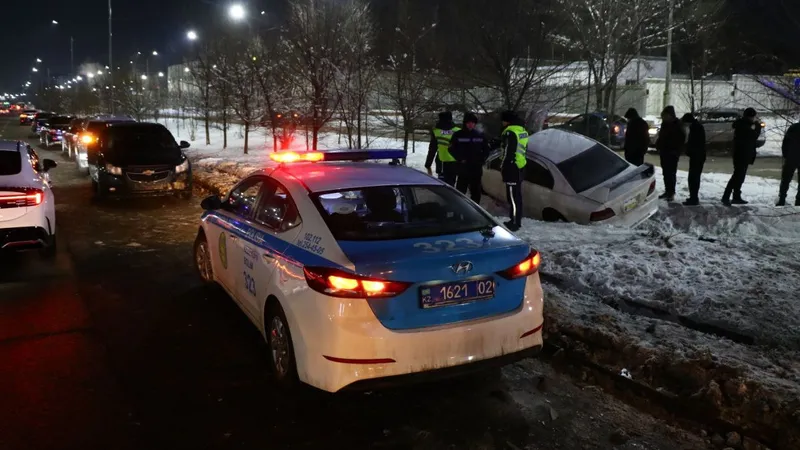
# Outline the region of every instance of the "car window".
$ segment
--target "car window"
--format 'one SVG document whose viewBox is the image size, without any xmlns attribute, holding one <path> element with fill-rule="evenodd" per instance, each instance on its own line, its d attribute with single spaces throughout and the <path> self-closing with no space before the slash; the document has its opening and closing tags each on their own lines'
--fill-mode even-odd
<svg viewBox="0 0 800 450">
<path fill-rule="evenodd" d="M 405 239 L 463 233 L 493 227 L 495 224 L 489 216 L 457 192 L 445 186 L 383 186 L 333 191 L 315 194 L 311 196 L 336 240 L 355 240 L 359 241 Z"/>
<path fill-rule="evenodd" d="M 131 151 L 138 152 L 179 152 L 177 143 L 171 133 L 164 126 L 142 127 L 112 127 L 106 129 L 104 140 L 104 147 L 112 152 L 127 152 Z"/>
<path fill-rule="evenodd" d="M 29 148 L 28 149 L 28 154 L 30 162 L 34 171 L 38 172 L 40 170 L 38 170 L 40 166 L 39 164 L 40 160 L 38 155 L 33 149 Z"/>
<path fill-rule="evenodd" d="M 283 186 L 271 179 L 265 186 L 265 188 L 256 215 L 256 221 L 272 229 L 282 231 L 286 231 L 295 227 L 301 223 L 297 207 L 291 197 Z"/>
<path fill-rule="evenodd" d="M 22 168 L 22 160 L 20 152 L 14 151 L 0 151 L 0 176 L 15 175 L 20 173 Z"/>
<path fill-rule="evenodd" d="M 264 183 L 263 178 L 251 178 L 244 181 L 231 192 L 225 205 L 225 209 L 243 218 L 250 218 L 255 207 L 259 193 Z"/>
<path fill-rule="evenodd" d="M 554 178 L 548 169 L 540 164 L 529 159 L 524 170 L 526 181 L 543 187 L 552 190 L 554 186 Z"/>
<path fill-rule="evenodd" d="M 585 151 L 556 165 L 575 192 L 580 193 L 598 185 L 617 175 L 630 167 L 628 163 L 603 145 L 597 144 Z"/>
<path fill-rule="evenodd" d="M 568 124 L 572 126 L 580 124 L 583 124 L 585 120 L 585 116 L 581 115 L 574 118 L 569 121 Z"/>
</svg>

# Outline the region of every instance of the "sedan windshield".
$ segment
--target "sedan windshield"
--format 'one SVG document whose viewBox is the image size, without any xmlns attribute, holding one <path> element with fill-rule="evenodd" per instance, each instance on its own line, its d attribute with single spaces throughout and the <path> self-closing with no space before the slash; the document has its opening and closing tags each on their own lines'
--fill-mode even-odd
<svg viewBox="0 0 800 450">
<path fill-rule="evenodd" d="M 320 193 L 312 196 L 326 223 L 337 240 L 383 240 L 417 238 L 462 233 L 490 228 L 496 225 L 489 216 L 452 189 L 442 186 L 380 186 Z"/>
<path fill-rule="evenodd" d="M 165 128 L 161 126 L 144 127 L 140 126 L 134 127 L 110 127 L 108 130 L 108 137 L 106 148 L 113 153 L 126 153 L 130 152 L 145 153 L 165 153 L 169 152 L 179 153 L 178 146 L 170 132 Z"/>
<path fill-rule="evenodd" d="M 556 165 L 576 193 L 583 192 L 600 184 L 614 177 L 631 166 L 611 150 L 600 144 L 597 144 L 587 150 Z"/>
</svg>

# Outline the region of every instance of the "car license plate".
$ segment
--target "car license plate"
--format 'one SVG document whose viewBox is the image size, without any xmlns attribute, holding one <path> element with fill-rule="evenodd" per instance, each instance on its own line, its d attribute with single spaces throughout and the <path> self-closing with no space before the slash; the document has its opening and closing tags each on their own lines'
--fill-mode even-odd
<svg viewBox="0 0 800 450">
<path fill-rule="evenodd" d="M 464 281 L 445 283 L 429 286 L 424 286 L 420 288 L 421 307 L 425 309 L 466 303 L 493 298 L 495 293 L 495 281 L 491 278 L 482 278 Z"/>
<path fill-rule="evenodd" d="M 634 197 L 624 202 L 623 208 L 623 212 L 626 213 L 634 209 L 639 205 L 638 198 Z"/>
</svg>

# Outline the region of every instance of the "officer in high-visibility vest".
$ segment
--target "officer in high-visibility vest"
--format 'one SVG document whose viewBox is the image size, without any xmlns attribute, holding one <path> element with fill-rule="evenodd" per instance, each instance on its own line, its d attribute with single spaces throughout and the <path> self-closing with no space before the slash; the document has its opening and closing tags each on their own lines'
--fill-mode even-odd
<svg viewBox="0 0 800 450">
<path fill-rule="evenodd" d="M 451 112 L 446 111 L 439 113 L 439 119 L 431 132 L 431 138 L 425 166 L 429 175 L 432 175 L 431 167 L 436 159 L 436 172 L 439 178 L 454 187 L 458 174 L 458 163 L 450 153 L 449 149 L 451 140 L 454 133 L 461 129 L 455 126 Z"/>
<path fill-rule="evenodd" d="M 523 207 L 522 186 L 524 169 L 527 163 L 526 153 L 529 135 L 524 126 L 524 122 L 520 120 L 514 111 L 504 111 L 501 117 L 504 130 L 501 135 L 503 154 L 501 171 L 503 181 L 506 185 L 508 202 L 510 206 L 510 220 L 504 223 L 510 231 L 516 231 L 520 229 L 522 220 Z"/>
</svg>

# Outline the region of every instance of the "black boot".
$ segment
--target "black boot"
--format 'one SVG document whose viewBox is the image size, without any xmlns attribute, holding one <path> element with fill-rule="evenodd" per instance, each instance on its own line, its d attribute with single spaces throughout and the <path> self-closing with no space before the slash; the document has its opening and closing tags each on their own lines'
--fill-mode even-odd
<svg viewBox="0 0 800 450">
<path fill-rule="evenodd" d="M 740 197 L 735 197 L 731 203 L 731 204 L 736 205 L 745 205 L 749 203 Z"/>
<path fill-rule="evenodd" d="M 664 194 L 659 195 L 658 199 L 665 200 L 669 199 L 671 195 L 671 194 L 664 192 L 666 193 L 662 193 Z"/>
<path fill-rule="evenodd" d="M 777 203 L 776 202 L 776 206 L 786 206 L 786 201 L 785 197 L 780 197 Z"/>
<path fill-rule="evenodd" d="M 690 198 L 683 202 L 684 207 L 685 206 L 698 206 L 699 204 L 699 199 L 697 198 Z"/>
<path fill-rule="evenodd" d="M 521 228 L 520 225 L 516 224 L 513 220 L 511 220 L 504 222 L 504 224 L 511 232 L 517 231 Z"/>
<path fill-rule="evenodd" d="M 723 197 L 721 200 L 722 204 L 726 206 L 731 206 L 731 202 L 729 196 L 723 196 Z"/>
</svg>

